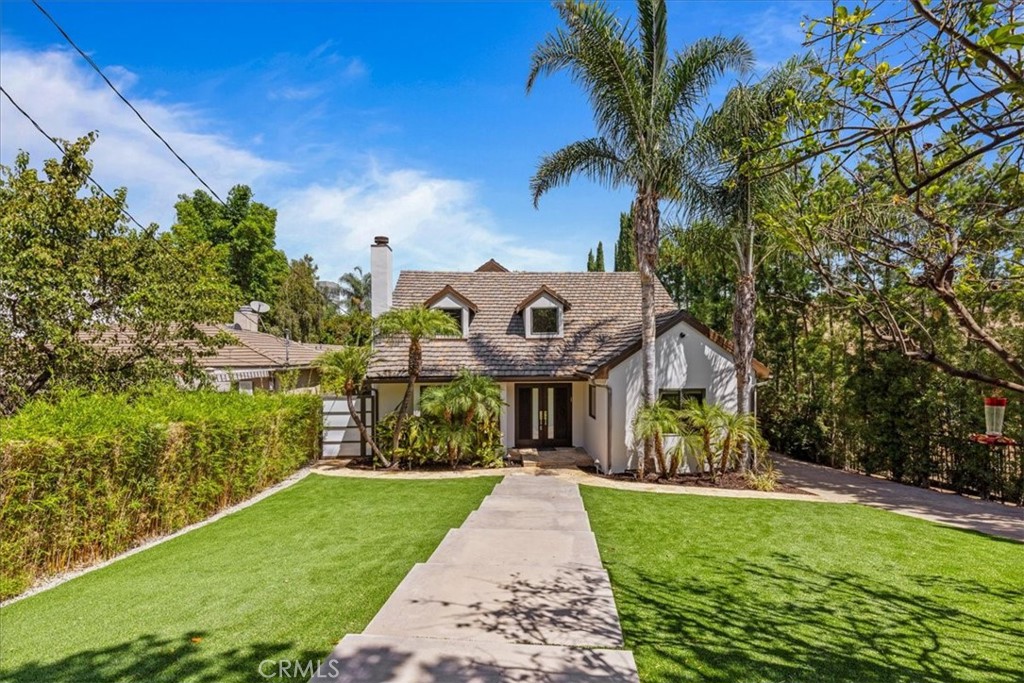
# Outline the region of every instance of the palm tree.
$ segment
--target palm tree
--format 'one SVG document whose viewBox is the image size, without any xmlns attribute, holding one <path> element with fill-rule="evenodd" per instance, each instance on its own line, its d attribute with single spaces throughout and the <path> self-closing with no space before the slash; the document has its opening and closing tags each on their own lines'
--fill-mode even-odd
<svg viewBox="0 0 1024 683">
<path fill-rule="evenodd" d="M 399 407 L 392 439 L 392 448 L 396 449 L 401 439 L 405 421 L 411 410 L 414 388 L 422 369 L 422 340 L 440 336 L 452 336 L 460 334 L 461 330 L 453 318 L 444 311 L 417 306 L 412 308 L 392 309 L 380 315 L 376 322 L 378 333 L 385 338 L 400 336 L 407 337 L 409 342 L 408 353 L 408 381 L 405 393 Z"/>
<path fill-rule="evenodd" d="M 503 405 L 500 386 L 493 379 L 463 370 L 452 382 L 432 389 L 421 397 L 420 408 L 423 415 L 439 420 L 439 434 L 448 454 L 449 462 L 453 468 L 457 466 L 465 449 L 477 446 L 479 442 L 477 431 L 489 429 L 499 417 Z"/>
<path fill-rule="evenodd" d="M 753 414 L 755 378 L 753 368 L 755 337 L 756 286 L 755 277 L 757 263 L 755 247 L 760 230 L 758 214 L 770 207 L 777 207 L 787 191 L 787 179 L 783 174 L 759 171 L 776 155 L 766 150 L 797 124 L 799 102 L 810 96 L 809 57 L 792 59 L 774 69 L 762 81 L 752 84 L 737 84 L 727 94 L 720 108 L 697 128 L 691 140 L 691 148 L 696 164 L 684 178 L 683 193 L 690 212 L 701 218 L 710 218 L 725 228 L 731 239 L 737 274 L 733 319 L 738 413 Z M 748 449 L 743 462 L 744 468 L 752 465 Z"/>
<path fill-rule="evenodd" d="M 660 477 L 671 477 L 676 474 L 678 467 L 680 454 L 678 448 L 667 461 L 664 445 L 664 435 L 669 434 L 677 434 L 681 433 L 680 413 L 661 400 L 654 403 L 643 406 L 638 410 L 634 418 L 633 431 L 635 436 L 645 441 L 652 440 Z"/>
<path fill-rule="evenodd" d="M 729 70 L 744 70 L 754 61 L 751 51 L 743 39 L 717 37 L 699 40 L 670 56 L 667 43 L 667 13 L 665 0 L 637 0 L 639 32 L 628 22 L 622 22 L 602 3 L 565 0 L 555 5 L 564 25 L 538 45 L 533 54 L 526 89 L 530 92 L 539 76 L 566 70 L 590 98 L 598 136 L 575 142 L 543 158 L 531 182 L 534 205 L 549 190 L 581 175 L 613 188 L 628 187 L 635 191 L 632 212 L 641 285 L 644 402 L 649 405 L 655 403 L 655 299 L 661 200 L 678 198 L 683 168 L 687 162 L 684 139 L 695 109 L 716 80 Z M 644 444 L 645 459 L 650 456 L 653 444 L 649 439 Z"/>
<path fill-rule="evenodd" d="M 353 271 L 342 275 L 339 282 L 341 289 L 340 293 L 346 304 L 347 312 L 358 311 L 365 312 L 371 300 L 371 275 L 363 272 L 361 267 L 356 266 Z"/>
<path fill-rule="evenodd" d="M 697 438 L 696 450 L 698 463 L 703 471 L 709 472 L 715 478 L 715 456 L 720 430 L 720 426 L 726 416 L 726 412 L 720 405 L 703 403 L 692 399 L 685 402 L 680 414 L 683 421 L 694 433 Z"/>
<path fill-rule="evenodd" d="M 391 466 L 389 460 L 381 451 L 367 428 L 355 406 L 354 397 L 364 391 L 369 362 L 372 354 L 372 349 L 367 346 L 350 346 L 339 350 L 328 352 L 317 359 L 316 364 L 321 368 L 323 388 L 329 392 L 343 394 L 346 398 L 350 415 L 355 423 L 363 441 L 369 445 L 374 456 L 386 467 Z"/>
<path fill-rule="evenodd" d="M 712 478 L 716 478 L 716 465 L 720 475 L 737 465 L 738 456 L 747 449 L 757 453 L 764 448 L 765 444 L 757 426 L 756 417 L 751 414 L 742 414 L 729 411 L 716 404 L 706 404 L 691 400 L 686 402 L 680 414 L 683 421 L 699 438 L 696 445 L 702 468 L 710 472 Z"/>
</svg>

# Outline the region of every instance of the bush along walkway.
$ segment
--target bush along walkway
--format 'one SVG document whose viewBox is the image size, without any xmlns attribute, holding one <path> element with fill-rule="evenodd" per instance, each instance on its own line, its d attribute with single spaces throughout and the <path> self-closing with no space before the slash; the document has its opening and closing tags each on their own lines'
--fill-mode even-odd
<svg viewBox="0 0 1024 683">
<path fill-rule="evenodd" d="M 633 655 L 625 651 L 614 599 L 577 486 L 554 476 L 508 475 L 458 529 L 452 529 L 427 562 L 416 565 L 361 634 L 345 636 L 312 680 L 318 682 L 366 681 L 411 683 L 468 680 L 513 680 L 526 683 L 556 680 L 563 683 L 594 681 L 638 682 Z"/>
</svg>

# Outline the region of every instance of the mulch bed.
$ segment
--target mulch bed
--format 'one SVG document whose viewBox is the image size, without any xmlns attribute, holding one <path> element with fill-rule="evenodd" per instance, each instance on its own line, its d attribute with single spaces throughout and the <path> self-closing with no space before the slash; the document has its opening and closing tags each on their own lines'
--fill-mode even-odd
<svg viewBox="0 0 1024 683">
<path fill-rule="evenodd" d="M 650 483 L 668 486 L 680 486 L 725 489 L 744 490 L 758 490 L 750 485 L 742 474 L 738 472 L 730 472 L 712 481 L 710 477 L 693 474 L 680 474 L 670 479 L 659 478 L 655 475 L 648 475 L 643 483 Z M 593 466 L 581 466 L 580 469 L 607 479 L 626 482 L 637 482 L 635 475 L 626 473 L 605 475 L 597 474 Z M 772 492 L 811 495 L 815 495 L 779 480 Z"/>
</svg>

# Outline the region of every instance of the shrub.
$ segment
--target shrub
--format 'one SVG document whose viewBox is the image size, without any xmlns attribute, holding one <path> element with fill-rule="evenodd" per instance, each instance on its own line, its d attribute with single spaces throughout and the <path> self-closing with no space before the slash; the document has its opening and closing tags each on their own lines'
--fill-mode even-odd
<svg viewBox="0 0 1024 683">
<path fill-rule="evenodd" d="M 320 397 L 303 395 L 217 393 L 210 391 L 184 392 L 162 387 L 134 395 L 69 393 L 51 402 L 31 401 L 17 415 L 0 422 L 0 598 L 17 594 L 41 574 L 64 571 L 78 564 L 116 555 L 150 536 L 169 533 L 248 497 L 290 474 L 317 454 L 321 430 Z"/>
</svg>

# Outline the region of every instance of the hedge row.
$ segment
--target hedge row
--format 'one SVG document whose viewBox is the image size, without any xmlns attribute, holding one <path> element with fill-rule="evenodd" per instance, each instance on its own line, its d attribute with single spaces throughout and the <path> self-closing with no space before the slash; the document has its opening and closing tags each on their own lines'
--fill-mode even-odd
<svg viewBox="0 0 1024 683">
<path fill-rule="evenodd" d="M 18 594 L 40 576 L 112 556 L 152 536 L 174 532 L 281 480 L 317 455 L 321 431 L 320 398 L 306 395 L 220 393 L 205 391 L 186 392 L 162 388 L 138 395 L 68 395 L 55 402 L 37 401 L 26 406 L 15 416 L 0 422 L 0 599 Z"/>
</svg>

